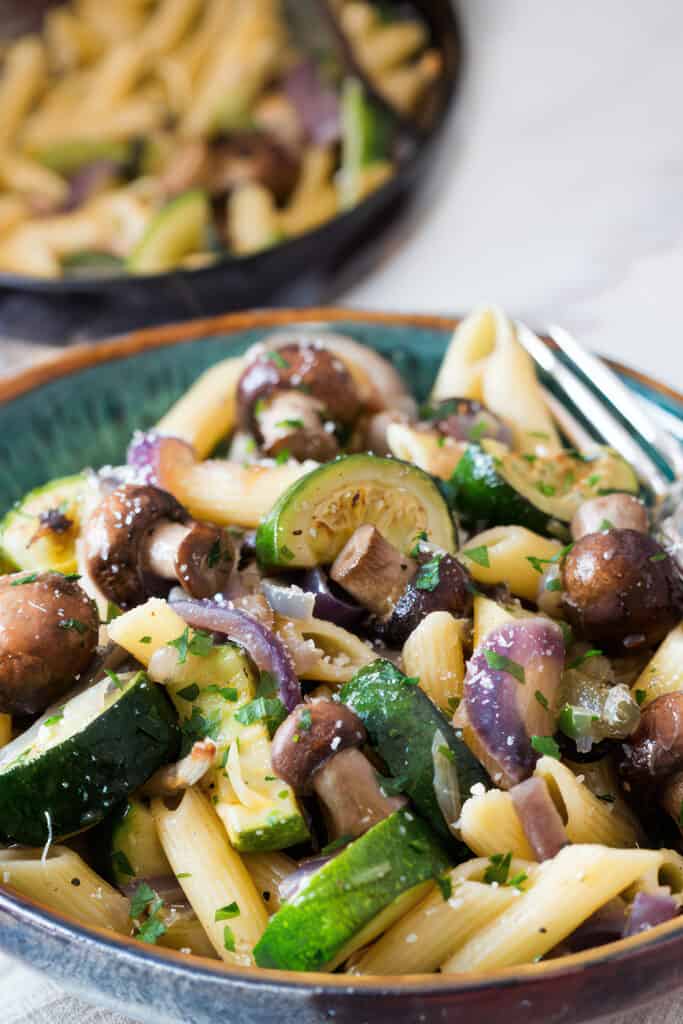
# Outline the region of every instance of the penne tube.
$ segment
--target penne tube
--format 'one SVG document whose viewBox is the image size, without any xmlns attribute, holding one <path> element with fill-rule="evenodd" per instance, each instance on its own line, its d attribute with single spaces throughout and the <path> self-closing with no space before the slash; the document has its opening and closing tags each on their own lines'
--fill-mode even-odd
<svg viewBox="0 0 683 1024">
<path fill-rule="evenodd" d="M 204 929 L 193 911 L 172 909 L 164 917 L 164 924 L 167 931 L 156 940 L 160 946 L 211 959 L 218 959 L 215 950 Z"/>
<path fill-rule="evenodd" d="M 161 0 L 148 19 L 140 36 L 140 45 L 145 52 L 155 56 L 163 55 L 174 49 L 182 40 L 201 10 L 203 0 Z"/>
<path fill-rule="evenodd" d="M 42 199 L 48 200 L 51 204 L 58 205 L 65 201 L 69 192 L 69 186 L 65 179 L 41 164 L 25 156 L 9 152 L 0 152 L 0 185 L 9 191 L 34 194 Z"/>
<path fill-rule="evenodd" d="M 488 584 L 507 583 L 514 595 L 534 602 L 537 598 L 541 575 L 533 566 L 528 558 L 549 559 L 558 556 L 563 548 L 559 542 L 541 536 L 523 527 L 516 526 L 496 526 L 477 535 L 469 540 L 465 549 L 460 552 L 460 557 L 475 580 Z M 487 565 L 469 558 L 467 551 L 485 547 Z"/>
<path fill-rule="evenodd" d="M 490 970 L 532 962 L 549 952 L 601 907 L 624 891 L 662 859 L 660 852 L 644 850 L 614 850 L 599 845 L 567 846 L 554 858 L 543 863 L 536 873 L 533 885 L 496 918 L 476 933 L 450 958 L 441 965 L 442 972 L 448 974 L 477 970 Z"/>
<path fill-rule="evenodd" d="M 631 813 L 616 804 L 601 800 L 565 765 L 557 759 L 545 756 L 537 762 L 534 774 L 544 779 L 565 823 L 566 834 L 572 843 L 598 843 L 615 848 L 635 846 L 642 838 L 641 831 Z"/>
<path fill-rule="evenodd" d="M 52 846 L 44 856 L 40 850 L 14 849 L 0 851 L 0 881 L 5 885 L 85 925 L 110 929 L 121 934 L 130 934 L 129 901 L 90 868 L 80 856 L 66 846 Z"/>
<path fill-rule="evenodd" d="M 158 433 L 178 437 L 192 445 L 200 459 L 205 458 L 221 440 L 232 432 L 236 424 L 236 397 L 237 385 L 244 366 L 244 360 L 240 357 L 233 357 L 224 360 L 207 369 L 171 408 L 158 423 L 156 429 Z"/>
<path fill-rule="evenodd" d="M 446 713 L 452 715 L 463 694 L 465 671 L 463 640 L 466 624 L 465 620 L 456 620 L 449 612 L 438 611 L 428 614 L 407 639 L 402 651 L 404 670 L 408 676 L 418 678 L 420 686 L 435 704 Z"/>
<path fill-rule="evenodd" d="M 439 76 L 443 68 L 443 60 L 438 50 L 427 50 L 417 62 L 385 71 L 375 76 L 377 86 L 385 98 L 399 110 L 407 114 L 415 110 L 422 96 Z"/>
<path fill-rule="evenodd" d="M 496 789 L 492 789 L 484 793 L 472 796 L 463 803 L 460 820 L 460 832 L 463 840 L 470 849 L 480 857 L 487 857 L 510 852 L 513 856 L 526 861 L 535 861 L 535 854 L 527 839 L 509 793 Z"/>
<path fill-rule="evenodd" d="M 449 480 L 463 455 L 467 445 L 452 438 L 444 436 L 433 430 L 417 429 L 409 424 L 399 423 L 391 423 L 387 430 L 387 443 L 392 455 L 397 458 L 410 462 L 427 472 L 444 480 Z"/>
<path fill-rule="evenodd" d="M 315 618 L 304 620 L 291 620 L 276 614 L 276 631 L 288 648 L 293 657 L 297 674 L 301 679 L 310 679 L 339 685 L 350 680 L 359 669 L 375 660 L 377 656 L 373 648 L 348 631 L 328 621 Z"/>
<path fill-rule="evenodd" d="M 20 128 L 23 119 L 44 87 L 46 76 L 46 57 L 42 42 L 36 36 L 26 36 L 12 45 L 5 58 L 3 75 L 0 79 L 0 147 L 4 147 L 14 139 Z"/>
<path fill-rule="evenodd" d="M 108 626 L 109 639 L 126 650 L 145 667 L 149 665 L 152 655 L 157 651 L 182 635 L 187 627 L 183 619 L 163 599 L 151 598 L 146 602 L 128 611 L 111 621 Z M 195 656 L 188 653 L 188 659 Z"/>
<path fill-rule="evenodd" d="M 44 24 L 44 33 L 50 67 L 62 72 L 70 72 L 82 65 L 89 63 L 100 55 L 102 48 L 102 41 L 84 21 L 71 11 L 61 7 L 47 11 Z"/>
<path fill-rule="evenodd" d="M 223 460 L 210 460 L 190 466 L 179 475 L 173 489 L 173 494 L 190 512 L 194 517 L 221 525 L 236 525 L 246 527 L 257 527 L 261 518 L 268 513 L 282 493 L 293 483 L 318 465 L 311 462 L 299 463 L 292 460 L 281 466 L 252 465 L 247 467 Z"/>
<path fill-rule="evenodd" d="M 513 621 L 517 616 L 516 609 L 514 613 L 491 599 L 477 593 L 474 598 L 473 621 L 473 645 L 475 649 L 479 646 L 491 631 L 500 626 Z"/>
<path fill-rule="evenodd" d="M 665 694 L 682 692 L 683 688 L 683 622 L 673 629 L 666 637 L 633 685 L 631 692 L 643 709 L 658 697 Z"/>
<path fill-rule="evenodd" d="M 228 963 L 249 966 L 253 964 L 253 948 L 266 926 L 268 917 L 264 905 L 248 872 L 240 857 L 231 846 L 220 822 L 208 800 L 196 790 L 186 790 L 178 807 L 171 811 L 160 798 L 153 801 L 152 812 L 162 845 L 187 898 L 219 956 Z"/>
<path fill-rule="evenodd" d="M 280 884 L 297 869 L 297 862 L 283 853 L 276 852 L 266 853 L 246 853 L 242 855 L 242 859 L 270 914 L 277 912 L 281 905 L 279 889 Z"/>
<path fill-rule="evenodd" d="M 401 20 L 388 25 L 381 23 L 371 31 L 356 35 L 355 43 L 356 55 L 360 64 L 371 76 L 393 68 L 413 58 L 428 42 L 427 29 L 422 23 L 415 20 Z"/>
<path fill-rule="evenodd" d="M 27 204 L 24 198 L 15 194 L 0 195 L 0 235 L 9 232 L 28 217 L 30 212 Z"/>
<path fill-rule="evenodd" d="M 227 210 L 228 230 L 233 250 L 239 255 L 248 255 L 262 250 L 275 244 L 282 235 L 274 195 L 264 186 L 254 182 L 244 184 L 232 192 L 228 200 Z"/>
</svg>

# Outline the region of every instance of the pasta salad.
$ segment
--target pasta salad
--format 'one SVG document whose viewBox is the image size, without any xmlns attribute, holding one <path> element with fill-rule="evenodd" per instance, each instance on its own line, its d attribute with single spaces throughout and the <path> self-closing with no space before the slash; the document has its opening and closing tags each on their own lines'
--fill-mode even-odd
<svg viewBox="0 0 683 1024">
<path fill-rule="evenodd" d="M 26 495 L 4 518 L 0 544 L 0 883 L 84 924 L 236 967 L 374 975 L 461 974 L 545 961 L 638 934 L 677 917 L 683 901 L 683 711 L 681 677 L 683 594 L 680 567 L 631 466 L 611 448 L 574 451 L 564 446 L 528 356 L 503 313 L 486 307 L 461 322 L 447 349 L 428 401 L 419 408 L 391 363 L 347 336 L 314 329 L 275 333 L 207 370 L 149 432 L 133 436 L 125 463 L 54 480 Z"/>
<path fill-rule="evenodd" d="M 97 0 L 72 0 L 47 12 L 41 35 L 26 35 L 5 46 L 0 62 L 0 271 L 46 278 L 158 273 L 203 267 L 228 254 L 249 255 L 316 228 L 353 207 L 392 177 L 411 145 L 403 127 L 429 105 L 429 95 L 442 73 L 441 53 L 431 45 L 429 28 L 413 8 L 347 0 L 321 3 L 316 0 L 128 0 L 106 5 Z"/>
</svg>

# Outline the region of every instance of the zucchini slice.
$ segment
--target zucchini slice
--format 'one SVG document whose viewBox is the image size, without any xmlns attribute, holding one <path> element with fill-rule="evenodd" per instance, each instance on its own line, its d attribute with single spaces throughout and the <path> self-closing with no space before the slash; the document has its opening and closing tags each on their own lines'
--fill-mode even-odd
<svg viewBox="0 0 683 1024">
<path fill-rule="evenodd" d="M 258 966 L 297 971 L 313 971 L 331 967 L 342 962 L 357 949 L 369 942 L 425 895 L 431 880 L 439 876 L 448 866 L 448 858 L 427 826 L 411 812 L 398 811 L 383 820 L 311 875 L 301 890 L 273 916 L 253 952 Z"/>
<path fill-rule="evenodd" d="M 346 78 L 343 83 L 341 98 L 342 148 L 341 165 L 338 178 L 340 184 L 341 204 L 343 209 L 351 209 L 362 197 L 362 171 L 374 163 L 388 159 L 390 153 L 391 121 L 388 112 L 379 109 L 368 96 L 362 82 L 356 78 Z"/>
<path fill-rule="evenodd" d="M 386 764 L 392 776 L 403 781 L 403 790 L 411 799 L 416 808 L 443 840 L 455 845 L 462 857 L 470 856 L 467 847 L 455 840 L 448 828 L 438 803 L 434 787 L 434 762 L 432 750 L 436 733 L 440 732 L 450 753 L 446 755 L 456 770 L 462 803 L 468 798 L 473 786 L 480 784 L 488 789 L 490 782 L 487 773 L 445 717 L 414 681 L 409 679 L 389 661 L 379 659 L 361 670 L 341 690 L 341 700 L 361 718 L 367 730 L 370 741 Z"/>
<path fill-rule="evenodd" d="M 151 811 L 147 805 L 135 798 L 131 798 L 118 807 L 99 829 L 96 839 L 105 874 L 120 890 L 137 879 L 162 878 L 174 874 L 161 845 Z"/>
<path fill-rule="evenodd" d="M 98 823 L 113 807 L 150 777 L 157 768 L 174 759 L 177 752 L 178 737 L 175 714 L 162 689 L 149 681 L 144 672 L 138 672 L 112 680 L 106 679 L 74 696 L 60 709 L 51 709 L 28 730 L 0 752 L 0 834 L 6 840 L 34 846 L 74 834 Z"/>
<path fill-rule="evenodd" d="M 77 569 L 75 543 L 80 527 L 82 500 L 85 487 L 85 474 L 80 474 L 52 481 L 30 492 L 9 511 L 0 525 L 0 562 L 7 566 L 6 571 L 22 570 L 72 573 Z"/>
<path fill-rule="evenodd" d="M 505 446 L 493 440 L 483 440 L 480 445 L 469 445 L 449 483 L 453 502 L 465 521 L 471 525 L 521 525 L 540 533 L 562 535 L 579 506 L 586 500 L 610 492 L 619 491 L 638 494 L 639 482 L 631 466 L 616 451 L 606 448 L 589 460 L 566 451 L 546 458 L 512 452 Z"/>
<path fill-rule="evenodd" d="M 199 190 L 192 190 L 178 196 L 165 205 L 151 220 L 144 235 L 129 257 L 127 267 L 130 272 L 140 274 L 152 274 L 165 272 L 176 268 L 187 255 L 202 251 L 205 247 L 205 240 L 211 219 L 210 206 L 206 194 Z"/>
<path fill-rule="evenodd" d="M 297 481 L 281 496 L 257 529 L 256 554 L 262 565 L 295 568 L 330 564 L 357 528 L 366 523 L 372 523 L 388 541 L 406 554 L 413 547 L 417 536 L 424 532 L 430 542 L 453 554 L 457 548 L 456 528 L 447 504 L 434 481 L 419 468 L 398 460 L 365 454 L 356 454 L 337 459 L 314 470 Z"/>
<path fill-rule="evenodd" d="M 33 155 L 37 161 L 57 173 L 63 175 L 71 175 L 87 165 L 100 160 L 105 160 L 122 165 L 131 164 L 135 153 L 135 143 L 127 141 L 120 141 L 88 139 L 82 139 L 54 143 L 35 151 Z"/>
</svg>

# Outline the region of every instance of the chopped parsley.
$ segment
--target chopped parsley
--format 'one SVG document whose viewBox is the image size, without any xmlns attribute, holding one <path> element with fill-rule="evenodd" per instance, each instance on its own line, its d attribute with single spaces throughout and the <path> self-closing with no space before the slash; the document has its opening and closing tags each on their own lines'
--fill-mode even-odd
<svg viewBox="0 0 683 1024">
<path fill-rule="evenodd" d="M 441 448 L 445 446 L 446 441 L 446 437 L 443 435 L 439 435 L 436 440 L 437 447 Z"/>
<path fill-rule="evenodd" d="M 13 580 L 10 585 L 14 587 L 26 584 L 29 584 L 36 581 L 39 574 L 35 572 L 19 579 Z"/>
<path fill-rule="evenodd" d="M 143 881 L 137 888 L 131 899 L 130 914 L 133 919 L 140 919 L 148 907 L 153 904 L 158 897 L 148 883 Z"/>
<path fill-rule="evenodd" d="M 602 794 L 595 794 L 597 798 L 604 802 L 611 804 L 616 803 L 616 799 L 613 794 L 607 793 Z"/>
<path fill-rule="evenodd" d="M 283 429 L 300 430 L 304 428 L 304 422 L 300 419 L 292 418 L 294 419 L 284 419 L 276 423 L 275 427 Z"/>
<path fill-rule="evenodd" d="M 660 562 L 666 560 L 667 556 L 666 552 L 662 551 L 652 555 L 649 559 L 650 562 L 655 563 Z"/>
<path fill-rule="evenodd" d="M 414 584 L 415 588 L 419 590 L 433 592 L 439 584 L 440 580 L 440 563 L 443 556 L 438 554 L 428 561 L 422 564 L 416 576 Z"/>
<path fill-rule="evenodd" d="M 534 695 L 536 700 L 545 710 L 549 710 L 549 703 L 546 697 L 541 691 L 537 689 Z"/>
<path fill-rule="evenodd" d="M 146 635 L 139 639 L 139 643 L 147 645 L 147 644 L 151 644 L 152 640 L 152 636 Z"/>
<path fill-rule="evenodd" d="M 608 531 L 614 529 L 613 523 L 607 518 L 603 518 L 598 528 L 598 532 Z"/>
<path fill-rule="evenodd" d="M 480 441 L 487 430 L 489 425 L 485 419 L 480 420 L 471 427 L 468 433 L 468 440 L 474 443 Z"/>
<path fill-rule="evenodd" d="M 562 583 L 560 577 L 553 577 L 546 580 L 545 585 L 545 590 L 551 592 L 558 592 L 562 590 Z"/>
<path fill-rule="evenodd" d="M 295 556 L 291 549 L 285 545 L 282 545 L 280 549 L 280 555 L 288 561 L 294 560 Z"/>
<path fill-rule="evenodd" d="M 112 601 L 108 601 L 106 613 L 105 624 L 110 624 L 115 619 L 122 615 L 122 609 Z"/>
<path fill-rule="evenodd" d="M 198 742 L 207 738 L 214 740 L 218 737 L 221 726 L 221 718 L 218 709 L 207 716 L 201 713 L 197 705 L 193 705 L 191 717 L 184 720 L 181 725 L 181 743 L 180 758 L 186 756 L 191 750 L 195 742 Z"/>
<path fill-rule="evenodd" d="M 489 859 L 489 864 L 486 869 L 484 875 L 484 882 L 488 884 L 494 884 L 505 885 L 508 879 L 512 858 L 512 853 L 508 852 L 505 854 L 494 854 Z"/>
<path fill-rule="evenodd" d="M 488 568 L 490 567 L 490 563 L 488 549 L 488 545 L 482 545 L 468 549 L 463 552 L 470 560 L 483 567 Z"/>
<path fill-rule="evenodd" d="M 115 687 L 119 690 L 123 690 L 124 686 L 124 683 L 116 672 L 110 669 L 105 669 L 105 673 Z"/>
<path fill-rule="evenodd" d="M 60 711 L 51 716 L 44 721 L 44 726 L 50 727 L 55 725 L 62 721 L 64 714 L 63 710 Z"/>
<path fill-rule="evenodd" d="M 492 650 L 484 650 L 485 659 L 489 667 L 493 669 L 507 672 L 515 678 L 521 684 L 525 684 L 525 672 L 523 666 L 504 655 Z"/>
<path fill-rule="evenodd" d="M 289 460 L 291 456 L 290 449 L 284 448 L 275 454 L 275 462 L 278 466 L 286 464 Z"/>
<path fill-rule="evenodd" d="M 554 496 L 556 493 L 556 487 L 543 481 L 538 481 L 536 484 L 536 488 L 542 495 L 550 497 Z"/>
<path fill-rule="evenodd" d="M 216 910 L 214 918 L 214 922 L 219 922 L 240 916 L 240 910 L 237 903 L 233 901 L 232 903 L 222 908 Z"/>
<path fill-rule="evenodd" d="M 176 875 L 176 878 L 179 880 L 192 877 L 192 874 L 188 872 L 181 872 Z"/>
<path fill-rule="evenodd" d="M 255 697 L 276 697 L 278 691 L 277 682 L 274 675 L 270 672 L 266 670 L 261 670 L 255 693 Z"/>
<path fill-rule="evenodd" d="M 635 699 L 638 706 L 642 706 L 647 696 L 647 691 L 642 689 L 635 689 Z"/>
<path fill-rule="evenodd" d="M 561 711 L 559 719 L 559 727 L 565 735 L 575 740 L 581 737 L 589 736 L 594 722 L 599 721 L 599 716 L 594 714 L 588 710 L 579 706 L 566 704 Z"/>
<path fill-rule="evenodd" d="M 195 700 L 199 696 L 200 690 L 199 686 L 195 683 L 193 683 L 180 690 L 177 691 L 177 696 L 184 700 L 191 702 Z"/>
<path fill-rule="evenodd" d="M 449 710 L 453 712 L 457 711 L 461 701 L 460 697 L 449 697 L 447 701 L 447 706 Z"/>
<path fill-rule="evenodd" d="M 552 736 L 532 736 L 531 741 L 532 748 L 540 754 L 551 757 L 561 761 L 561 754 L 559 746 Z"/>
<path fill-rule="evenodd" d="M 302 730 L 308 732 L 312 729 L 312 717 L 311 712 L 309 708 L 305 708 L 301 713 L 299 717 L 299 725 Z"/>
<path fill-rule="evenodd" d="M 207 558 L 207 566 L 210 568 L 214 568 L 219 562 L 221 551 L 221 545 L 220 540 L 218 537 L 212 545 Z"/>
<path fill-rule="evenodd" d="M 233 932 L 229 926 L 225 926 L 224 931 L 224 947 L 227 951 L 231 952 L 235 952 L 235 938 Z"/>
<path fill-rule="evenodd" d="M 452 882 L 449 876 L 445 875 L 446 876 L 437 876 L 434 880 L 440 891 L 444 901 L 447 901 L 451 898 L 453 889 Z"/>
<path fill-rule="evenodd" d="M 550 436 L 547 432 L 539 431 L 528 431 L 528 435 L 535 438 L 543 440 L 550 440 Z"/>
<path fill-rule="evenodd" d="M 411 557 L 416 558 L 420 555 L 420 545 L 422 541 L 427 541 L 428 537 L 427 532 L 424 530 L 417 534 L 415 538 L 414 545 L 410 552 Z"/>
<path fill-rule="evenodd" d="M 595 487 L 601 478 L 601 474 L 593 474 L 588 477 L 586 482 L 589 487 Z"/>
<path fill-rule="evenodd" d="M 601 656 L 603 655 L 603 651 L 599 649 L 591 649 L 586 652 L 575 659 L 568 665 L 568 669 L 575 669 L 579 667 L 591 658 Z"/>
<path fill-rule="evenodd" d="M 217 695 L 230 702 L 236 702 L 240 696 L 236 687 L 221 687 L 216 684 L 210 684 L 206 689 L 206 693 L 213 695 Z"/>
<path fill-rule="evenodd" d="M 388 797 L 400 795 L 405 789 L 409 782 L 409 775 L 403 775 L 393 778 L 385 777 L 376 771 L 376 777 L 379 785 L 383 793 Z"/>
<path fill-rule="evenodd" d="M 175 647 L 179 654 L 178 665 L 186 664 L 188 653 L 201 657 L 206 657 L 210 652 L 213 646 L 213 640 L 210 633 L 200 630 L 194 631 L 190 639 L 189 627 L 186 627 L 182 634 L 174 640 L 169 642 L 169 646 Z"/>
<path fill-rule="evenodd" d="M 74 630 L 80 634 L 84 634 L 88 630 L 88 626 L 80 620 L 75 618 L 69 618 L 60 621 L 58 624 L 58 628 L 66 630 Z"/>
<path fill-rule="evenodd" d="M 274 363 L 280 369 L 290 369 L 290 363 L 277 351 L 270 351 L 266 353 L 266 358 Z"/>
<path fill-rule="evenodd" d="M 445 744 L 441 744 L 438 748 L 438 753 L 443 756 L 452 763 L 455 763 L 455 756 L 453 750 Z"/>
<path fill-rule="evenodd" d="M 235 720 L 244 725 L 250 725 L 260 721 L 265 723 L 271 737 L 281 723 L 287 716 L 287 711 L 282 701 L 278 698 L 257 697 L 239 709 L 235 714 Z"/>
</svg>

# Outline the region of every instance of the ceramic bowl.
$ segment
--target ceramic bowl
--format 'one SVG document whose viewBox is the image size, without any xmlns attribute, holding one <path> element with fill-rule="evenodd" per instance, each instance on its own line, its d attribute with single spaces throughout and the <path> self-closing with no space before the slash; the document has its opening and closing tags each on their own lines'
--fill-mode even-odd
<svg viewBox="0 0 683 1024">
<path fill-rule="evenodd" d="M 278 1019 L 296 1020 L 300 1024 L 463 1024 L 575 1024 L 639 1006 L 683 987 L 683 921 L 679 919 L 638 937 L 556 961 L 460 978 L 432 975 L 354 979 L 344 975 L 305 975 L 259 970 L 228 969 L 217 962 L 193 959 L 80 926 L 27 899 L 0 889 L 0 949 L 18 957 L 87 998 L 154 1024 L 212 1024 L 221 1019 L 236 1024 L 269 1024 Z M 390 315 L 316 309 L 236 315 L 142 332 L 93 347 L 70 349 L 55 360 L 0 383 L 0 506 L 4 509 L 29 488 L 55 476 L 122 459 L 132 429 L 150 427 L 204 368 L 229 354 L 241 352 L 267 330 L 293 324 L 331 324 L 390 357 L 421 398 L 425 396 L 455 321 L 439 317 Z M 683 396 L 635 372 L 617 366 L 626 384 L 683 423 Z"/>
</svg>

